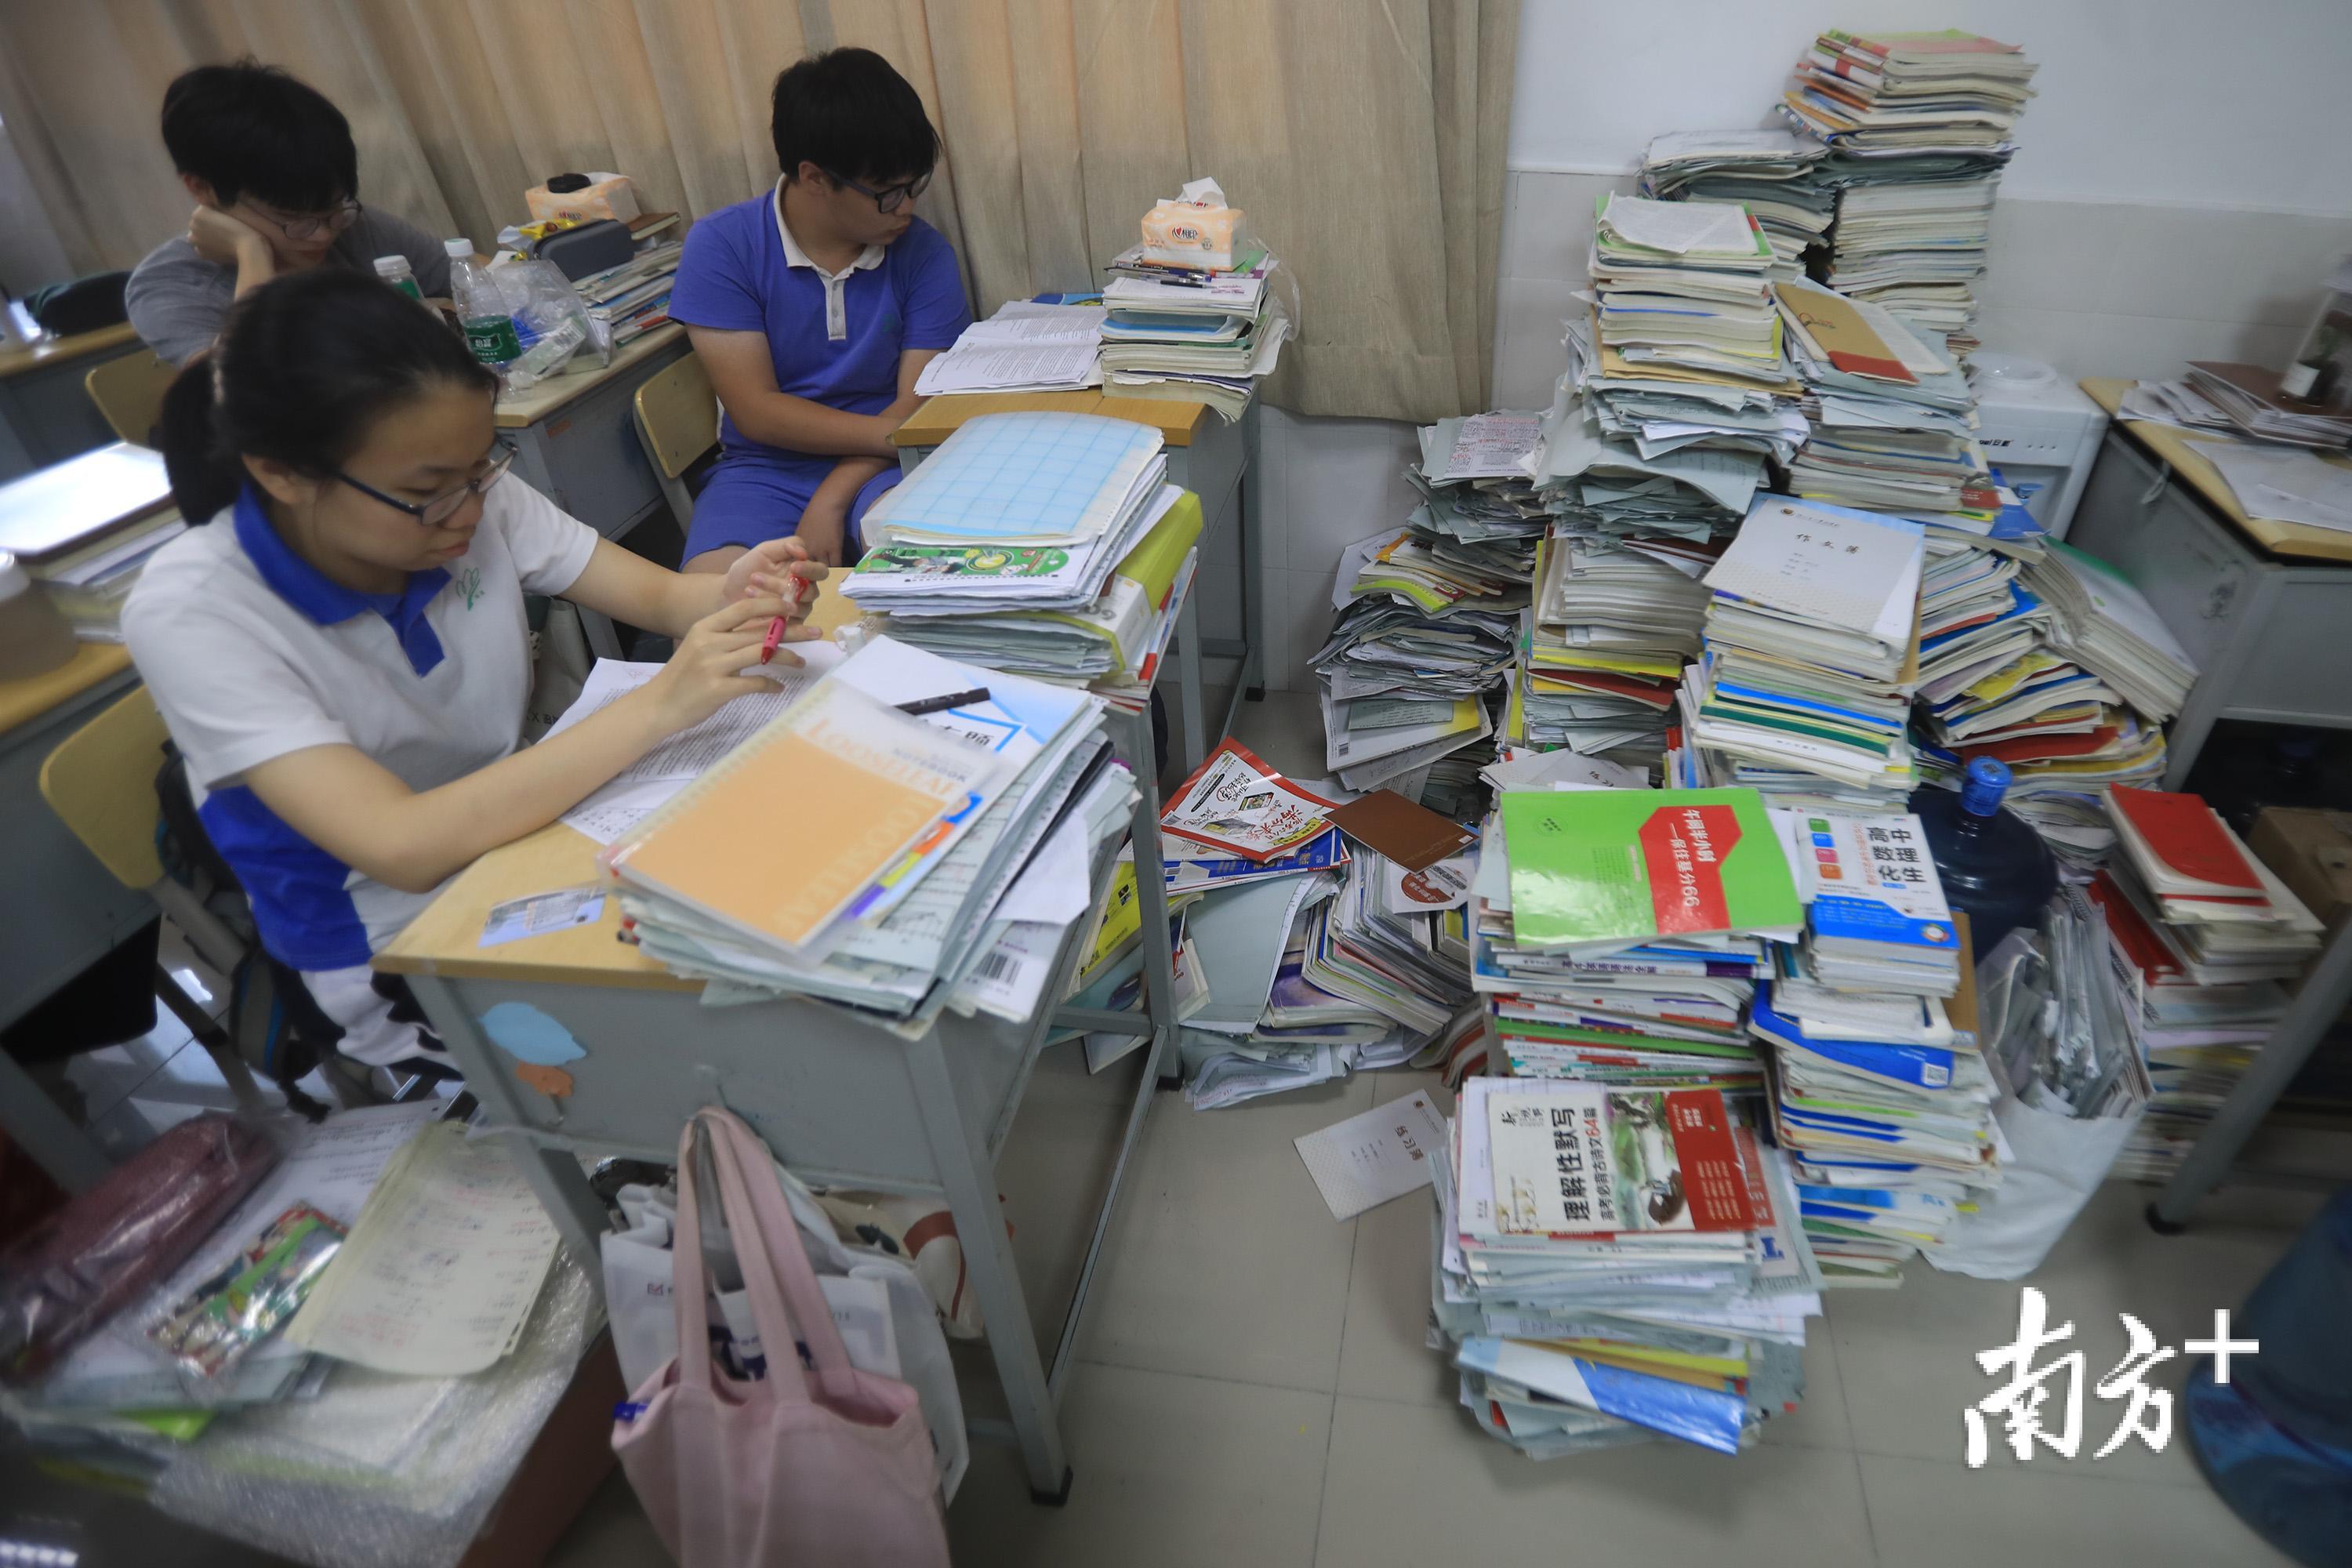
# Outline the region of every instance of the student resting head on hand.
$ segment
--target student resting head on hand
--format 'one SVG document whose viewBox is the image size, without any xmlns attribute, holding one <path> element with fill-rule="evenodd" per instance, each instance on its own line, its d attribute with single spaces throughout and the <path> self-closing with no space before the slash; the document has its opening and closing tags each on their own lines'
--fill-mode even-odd
<svg viewBox="0 0 2352 1568">
<path fill-rule="evenodd" d="M 174 79 L 165 92 L 161 117 L 162 137 L 194 206 L 186 233 L 163 242 L 134 268 L 124 295 L 131 321 L 148 347 L 171 363 L 182 365 L 215 342 L 233 299 L 280 274 L 329 265 L 372 274 L 374 258 L 404 255 L 428 298 L 448 293 L 448 258 L 441 244 L 399 217 L 362 207 L 358 199 L 357 152 L 346 118 L 327 98 L 279 68 L 250 61 L 191 68 Z"/>
<path fill-rule="evenodd" d="M 772 89 L 772 135 L 782 174 L 772 191 L 702 216 L 687 237 L 668 314 L 687 325 L 722 404 L 721 456 L 696 505 L 685 552 L 688 571 L 724 571 L 740 550 L 783 534 L 801 538 L 813 559 L 836 564 L 856 559 L 858 520 L 898 475 L 889 436 L 921 402 L 913 388 L 924 363 L 951 346 L 971 319 L 957 259 L 946 239 L 912 213 L 940 155 L 940 141 L 914 89 L 877 53 L 846 47 L 801 60 L 780 74 Z"/>
<path fill-rule="evenodd" d="M 206 834 L 245 886 L 266 951 L 315 1005 L 312 1032 L 362 1063 L 438 1067 L 438 1047 L 396 979 L 372 974 L 367 963 L 451 876 L 486 851 L 545 826 L 662 741 L 765 683 L 746 674 L 774 616 L 803 617 L 826 571 L 787 540 L 746 553 L 723 575 L 681 576 L 606 542 L 507 471 L 512 457 L 492 425 L 493 378 L 435 315 L 371 276 L 317 268 L 273 279 L 237 300 L 215 352 L 176 379 L 163 405 L 163 444 L 175 497 L 194 528 L 156 552 L 122 616 L 127 644 L 185 762 Z M 555 738 L 518 750 L 531 672 L 524 595 L 558 595 L 680 641 L 656 679 Z"/>
</svg>

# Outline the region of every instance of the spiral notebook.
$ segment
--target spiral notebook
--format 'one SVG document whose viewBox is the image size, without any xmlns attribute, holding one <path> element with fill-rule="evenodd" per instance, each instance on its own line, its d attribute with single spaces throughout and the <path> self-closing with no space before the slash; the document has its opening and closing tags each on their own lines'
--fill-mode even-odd
<svg viewBox="0 0 2352 1568">
<path fill-rule="evenodd" d="M 675 901 L 791 956 L 819 957 L 840 916 L 932 837 L 944 841 L 964 812 L 987 795 L 1003 770 L 1000 757 L 869 698 L 843 682 L 827 679 L 605 852 L 605 865 L 623 884 Z"/>
</svg>

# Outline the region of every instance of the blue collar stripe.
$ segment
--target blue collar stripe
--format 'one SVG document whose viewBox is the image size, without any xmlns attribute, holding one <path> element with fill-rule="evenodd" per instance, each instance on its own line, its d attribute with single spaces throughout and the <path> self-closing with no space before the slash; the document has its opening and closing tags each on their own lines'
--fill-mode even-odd
<svg viewBox="0 0 2352 1568">
<path fill-rule="evenodd" d="M 437 567 L 410 574 L 405 586 L 397 594 L 367 594 L 336 584 L 294 552 L 270 524 L 255 489 L 249 484 L 241 491 L 234 510 L 234 528 L 239 542 L 266 583 L 283 599 L 320 626 L 334 625 L 363 614 L 375 613 L 389 625 L 417 677 L 430 673 L 444 658 L 444 649 L 425 612 L 451 577 L 446 570 Z"/>
</svg>

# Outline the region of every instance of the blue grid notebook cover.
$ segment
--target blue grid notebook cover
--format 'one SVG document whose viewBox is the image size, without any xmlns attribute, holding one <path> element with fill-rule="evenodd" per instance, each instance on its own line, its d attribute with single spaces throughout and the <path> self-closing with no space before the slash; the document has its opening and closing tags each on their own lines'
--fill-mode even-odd
<svg viewBox="0 0 2352 1568">
<path fill-rule="evenodd" d="M 1032 412 L 984 415 L 968 422 L 870 509 L 863 526 L 868 539 L 898 542 L 994 540 L 1061 542 L 1090 540 L 1113 525 L 1160 453 L 1163 438 L 1156 429 L 1125 420 L 1073 413 Z"/>
</svg>

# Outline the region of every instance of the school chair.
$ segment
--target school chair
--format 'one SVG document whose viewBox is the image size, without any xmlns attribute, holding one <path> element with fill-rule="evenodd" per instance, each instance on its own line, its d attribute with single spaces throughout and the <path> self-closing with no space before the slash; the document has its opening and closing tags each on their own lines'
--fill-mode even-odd
<svg viewBox="0 0 2352 1568">
<path fill-rule="evenodd" d="M 690 522 L 694 501 L 682 476 L 718 444 L 718 401 L 709 375 L 696 353 L 692 353 L 645 381 L 635 393 L 634 406 L 638 439 L 682 532 Z"/>
<path fill-rule="evenodd" d="M 61 742 L 42 763 L 38 784 L 45 801 L 97 860 L 125 887 L 146 891 L 208 963 L 224 974 L 236 970 L 242 944 L 188 890 L 166 874 L 155 845 L 161 810 L 153 784 L 167 730 L 143 687 L 121 699 Z M 211 1056 L 241 1108 L 259 1110 L 264 1103 L 251 1072 L 225 1029 L 206 1015 L 160 962 L 152 979 L 155 993 Z"/>
<path fill-rule="evenodd" d="M 85 377 L 85 389 L 101 415 L 121 440 L 137 446 L 152 447 L 152 432 L 160 416 L 165 393 L 178 371 L 152 352 L 143 350 L 114 358 L 91 369 Z"/>
</svg>

